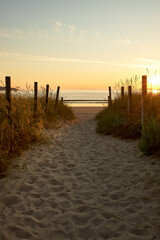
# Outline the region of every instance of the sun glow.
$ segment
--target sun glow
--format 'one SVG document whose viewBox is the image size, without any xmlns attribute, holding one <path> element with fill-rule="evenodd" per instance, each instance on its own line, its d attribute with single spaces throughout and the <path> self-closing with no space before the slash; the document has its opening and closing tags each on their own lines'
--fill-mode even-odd
<svg viewBox="0 0 160 240">
<path fill-rule="evenodd" d="M 158 90 L 157 89 L 154 89 L 153 88 L 152 93 L 157 94 L 158 92 Z"/>
<path fill-rule="evenodd" d="M 155 93 L 159 88 L 160 90 L 160 76 L 159 75 L 155 75 L 153 76 L 152 76 L 148 78 L 148 82 L 151 87 L 152 91 L 153 89 Z"/>
</svg>

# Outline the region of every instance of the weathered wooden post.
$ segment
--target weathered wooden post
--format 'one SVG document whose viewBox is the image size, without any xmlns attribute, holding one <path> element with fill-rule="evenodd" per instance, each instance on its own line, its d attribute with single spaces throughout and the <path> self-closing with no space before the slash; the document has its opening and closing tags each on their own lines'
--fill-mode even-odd
<svg viewBox="0 0 160 240">
<path fill-rule="evenodd" d="M 121 89 L 121 99 L 123 103 L 124 100 L 124 86 L 122 86 Z"/>
<path fill-rule="evenodd" d="M 109 85 L 109 103 L 110 101 L 109 105 L 112 106 L 112 100 L 111 87 Z"/>
<path fill-rule="evenodd" d="M 37 109 L 37 102 L 38 88 L 38 82 L 34 82 L 34 113 L 36 117 Z"/>
<path fill-rule="evenodd" d="M 109 85 L 109 96 L 111 96 L 111 87 Z"/>
<path fill-rule="evenodd" d="M 6 76 L 5 78 L 6 90 L 6 99 L 9 107 L 8 108 L 8 109 L 11 108 L 11 81 L 10 76 Z"/>
<path fill-rule="evenodd" d="M 7 103 L 6 107 L 7 111 L 7 115 L 8 119 L 10 119 L 11 105 L 11 81 L 10 76 L 6 76 L 5 78 L 6 90 L 6 97 Z"/>
<path fill-rule="evenodd" d="M 128 86 L 128 116 L 130 117 L 132 110 L 132 87 L 130 86 Z"/>
<path fill-rule="evenodd" d="M 63 97 L 61 97 L 61 106 L 63 103 Z"/>
<path fill-rule="evenodd" d="M 111 107 L 111 100 L 109 95 L 108 98 L 108 107 Z"/>
<path fill-rule="evenodd" d="M 48 102 L 49 88 L 49 84 L 47 84 L 46 87 L 46 94 L 45 105 L 45 109 L 47 113 Z"/>
<path fill-rule="evenodd" d="M 58 102 L 59 95 L 60 87 L 59 85 L 57 88 L 57 91 L 55 103 L 55 109 L 56 109 Z"/>
<path fill-rule="evenodd" d="M 146 106 L 147 90 L 147 76 L 145 75 L 143 76 L 142 77 L 142 88 L 141 103 L 141 119 L 142 129 L 143 129 L 146 119 Z"/>
</svg>

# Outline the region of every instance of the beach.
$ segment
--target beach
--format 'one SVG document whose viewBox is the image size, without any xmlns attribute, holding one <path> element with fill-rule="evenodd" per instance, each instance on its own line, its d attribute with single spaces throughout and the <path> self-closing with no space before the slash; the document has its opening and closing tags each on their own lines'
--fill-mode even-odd
<svg viewBox="0 0 160 240">
<path fill-rule="evenodd" d="M 75 107 L 73 110 L 78 119 L 76 123 L 65 125 L 59 129 L 53 130 L 46 130 L 46 135 L 49 140 L 46 144 L 32 146 L 14 161 L 14 169 L 9 170 L 9 174 L 0 179 L 0 240 L 16 240 L 20 239 L 47 240 L 103 240 L 107 239 L 118 240 L 160 240 L 160 230 L 160 162 L 157 158 L 144 156 L 138 149 L 138 141 L 117 139 L 111 136 L 98 135 L 95 130 L 96 124 L 94 117 L 102 108 L 86 107 Z"/>
</svg>

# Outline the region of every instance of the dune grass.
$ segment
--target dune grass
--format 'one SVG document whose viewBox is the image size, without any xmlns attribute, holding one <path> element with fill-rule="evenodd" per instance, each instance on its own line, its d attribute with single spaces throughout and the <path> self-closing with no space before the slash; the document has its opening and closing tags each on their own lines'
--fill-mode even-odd
<svg viewBox="0 0 160 240">
<path fill-rule="evenodd" d="M 133 110 L 129 118 L 127 109 L 128 103 L 128 97 L 126 93 L 122 102 L 122 100 L 120 96 L 116 98 L 111 107 L 106 108 L 96 116 L 97 124 L 96 130 L 98 133 L 111 134 L 115 136 L 119 136 L 123 138 L 130 138 L 135 139 L 140 137 L 141 133 L 141 117 L 140 104 L 141 102 L 140 95 L 136 93 L 132 95 L 133 99 L 133 103 L 132 108 Z"/>
<path fill-rule="evenodd" d="M 52 96 L 49 97 L 47 112 L 46 109 L 45 100 L 45 96 L 44 91 L 38 98 L 37 111 L 35 116 L 34 109 L 34 99 L 28 94 L 16 94 L 12 95 L 11 104 L 11 111 L 8 119 L 6 108 L 7 103 L 5 98 L 5 94 L 0 94 L 0 172 L 6 170 L 14 156 L 21 154 L 24 150 L 28 148 L 30 144 L 42 142 L 44 138 L 41 130 L 45 128 L 57 128 L 63 122 L 71 121 L 75 118 L 71 108 L 63 104 L 61 104 L 59 100 L 56 110 L 55 107 L 55 98 Z"/>
<path fill-rule="evenodd" d="M 141 151 L 148 155 L 156 153 L 160 151 L 160 94 L 148 93 L 146 103 L 146 122 L 142 131 L 141 118 L 141 92 L 133 87 L 132 102 L 132 112 L 129 117 L 127 109 L 128 107 L 128 95 L 126 91 L 123 102 L 119 93 L 117 96 L 111 107 L 106 108 L 96 116 L 97 123 L 96 130 L 98 133 L 109 134 L 123 138 L 139 139 L 139 147 Z M 134 82 L 132 80 L 132 85 Z"/>
</svg>

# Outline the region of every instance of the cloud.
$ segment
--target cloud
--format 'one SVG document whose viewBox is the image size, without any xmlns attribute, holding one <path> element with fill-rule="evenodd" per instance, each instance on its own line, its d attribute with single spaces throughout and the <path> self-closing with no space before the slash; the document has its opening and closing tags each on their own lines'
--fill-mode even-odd
<svg viewBox="0 0 160 240">
<path fill-rule="evenodd" d="M 134 48 L 134 44 L 133 43 L 130 39 L 126 38 L 122 39 L 121 38 L 117 40 L 117 45 L 121 47 L 129 47 Z"/>
<path fill-rule="evenodd" d="M 72 40 L 73 40 L 76 29 L 76 28 L 73 24 L 63 23 L 62 21 L 58 21 L 52 20 L 51 21 L 53 25 L 52 39 L 53 39 L 65 42 L 72 42 Z"/>
<path fill-rule="evenodd" d="M 80 31 L 78 39 L 78 43 L 81 43 L 84 37 L 85 33 L 85 31 L 83 29 L 81 30 Z"/>
<path fill-rule="evenodd" d="M 76 30 L 75 26 L 69 24 L 68 26 L 68 30 L 71 34 L 72 33 Z"/>
<path fill-rule="evenodd" d="M 99 36 L 99 33 L 97 32 L 91 34 L 86 28 L 86 30 L 82 29 L 77 29 L 75 25 L 67 23 L 65 23 L 60 20 L 56 21 L 57 20 L 51 20 L 52 24 L 44 29 L 42 28 L 37 28 L 33 26 L 32 26 L 27 29 L 0 29 L 0 38 L 17 39 L 30 39 L 35 40 L 44 39 L 50 41 L 57 41 L 65 43 L 72 43 L 76 44 L 91 43 L 96 42 Z"/>
<path fill-rule="evenodd" d="M 131 40 L 127 39 L 118 39 L 118 43 L 122 44 L 129 45 L 131 44 Z"/>
<path fill-rule="evenodd" d="M 10 34 L 0 31 L 0 37 L 7 38 L 14 38 L 14 36 Z"/>
<path fill-rule="evenodd" d="M 68 37 L 68 42 L 72 42 L 74 35 L 74 33 L 76 29 L 74 25 L 70 25 L 69 23 L 67 31 Z"/>
<path fill-rule="evenodd" d="M 16 39 L 23 39 L 24 38 L 24 34 L 22 30 L 18 29 L 10 30 L 4 29 L 0 29 L 0 36 L 1 38 Z"/>
<path fill-rule="evenodd" d="M 87 43 L 96 43 L 99 38 L 100 34 L 98 31 L 93 32 L 89 30 L 81 28 L 77 28 L 75 25 L 67 23 L 60 21 L 51 20 L 51 21 L 53 25 L 53 30 L 52 35 L 53 33 L 53 37 L 52 39 L 64 42 L 80 44 Z"/>
<path fill-rule="evenodd" d="M 147 62 L 160 64 L 160 61 L 150 59 L 146 59 L 140 58 L 138 59 L 134 59 L 134 60 L 143 62 Z"/>
<path fill-rule="evenodd" d="M 56 32 L 60 32 L 62 28 L 62 22 L 58 21 L 56 22 L 55 22 L 54 26 L 55 24 L 55 28 Z"/>
<path fill-rule="evenodd" d="M 154 68 L 154 66 L 142 64 L 137 64 L 119 63 L 103 61 L 91 60 L 84 59 L 66 58 L 59 58 L 43 56 L 30 55 L 15 53 L 0 52 L 0 58 L 8 58 L 16 60 L 30 61 L 47 62 L 56 62 L 60 63 L 61 62 L 72 63 L 76 63 L 93 64 L 106 65 L 110 66 L 114 66 L 130 68 Z"/>
<path fill-rule="evenodd" d="M 140 58 L 136 59 L 133 59 L 139 62 L 142 62 L 143 64 L 147 64 L 145 63 L 149 64 L 150 68 L 152 68 L 156 69 L 160 67 L 160 61 L 155 60 L 151 59 L 147 59 Z M 146 68 L 149 68 L 147 65 Z"/>
</svg>

